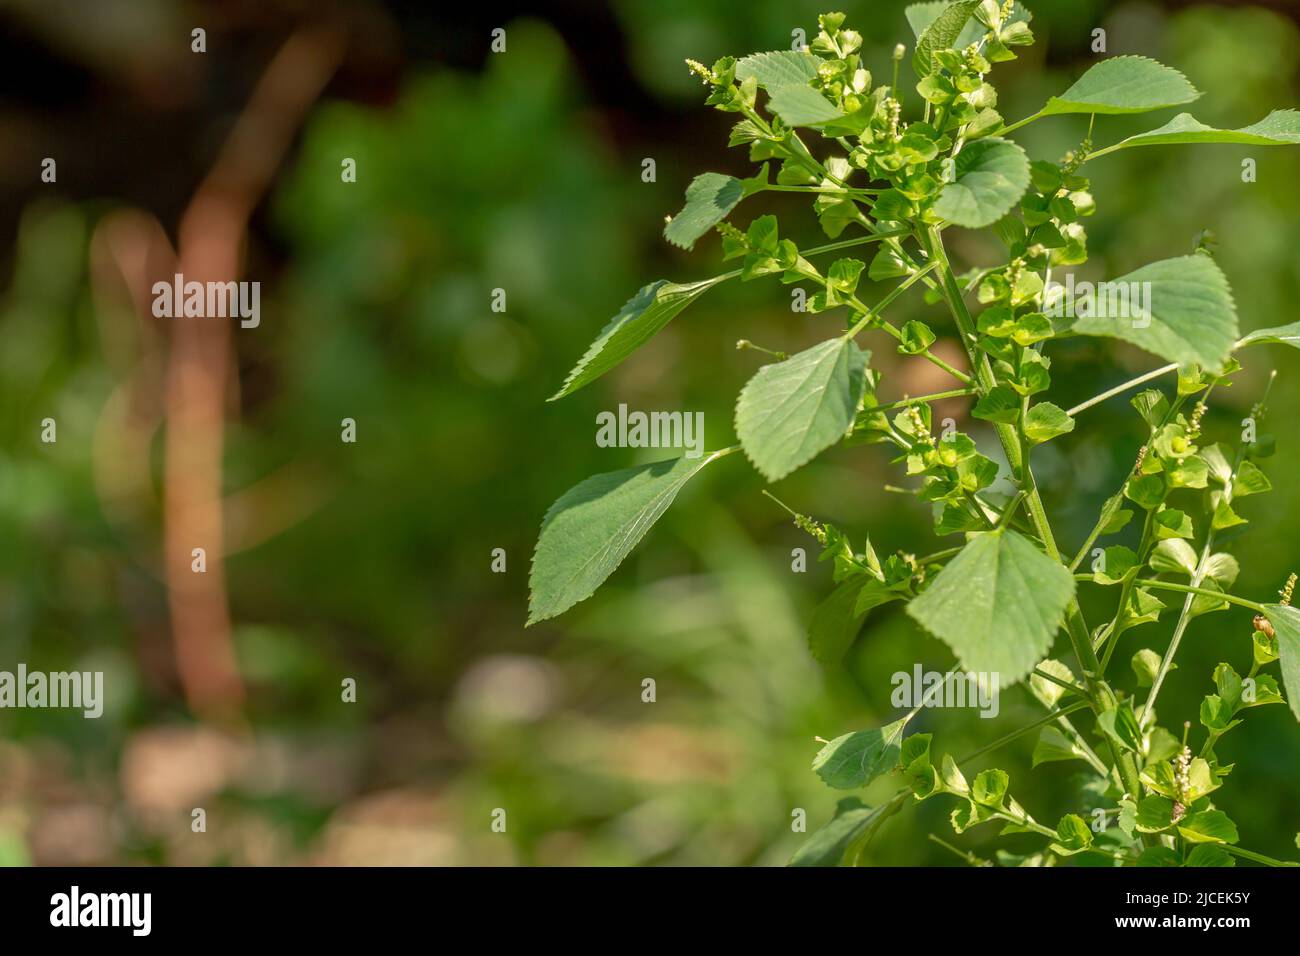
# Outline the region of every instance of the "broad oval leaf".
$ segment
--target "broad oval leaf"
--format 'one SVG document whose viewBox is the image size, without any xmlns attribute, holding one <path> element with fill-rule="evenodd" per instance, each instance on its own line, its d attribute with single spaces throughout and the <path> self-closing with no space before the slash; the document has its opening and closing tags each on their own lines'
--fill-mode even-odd
<svg viewBox="0 0 1300 956">
<path fill-rule="evenodd" d="M 769 95 L 769 108 L 778 115 L 786 125 L 793 127 L 822 125 L 843 118 L 843 114 L 838 107 L 806 82 L 795 82 L 772 88 Z"/>
<path fill-rule="evenodd" d="M 723 275 L 694 283 L 682 284 L 661 280 L 648 284 L 638 291 L 607 324 L 567 376 L 561 388 L 547 401 L 554 401 L 572 393 L 598 378 L 620 363 L 652 337 L 677 315 L 706 291 L 723 280 Z"/>
<path fill-rule="evenodd" d="M 736 429 L 744 451 L 756 468 L 770 481 L 778 481 L 841 439 L 852 425 L 865 388 L 865 364 L 868 356 L 852 340 L 841 337 L 822 342 L 781 362 L 763 366 L 742 389 L 736 407 Z"/>
<path fill-rule="evenodd" d="M 969 228 L 981 228 L 1000 220 L 1020 199 L 1030 182 L 1029 160 L 1021 146 L 1003 138 L 991 137 L 968 144 L 957 156 L 955 162 L 955 181 L 946 184 L 934 206 L 934 212 L 953 223 Z"/>
<path fill-rule="evenodd" d="M 825 744 L 813 761 L 812 768 L 827 785 L 837 789 L 852 789 L 865 786 L 881 775 L 893 769 L 898 761 L 900 742 L 909 719 L 905 717 L 882 727 L 845 734 Z"/>
<path fill-rule="evenodd" d="M 664 230 L 664 236 L 673 244 L 685 249 L 691 249 L 695 242 L 726 217 L 744 196 L 744 185 L 741 180 L 731 176 L 712 172 L 697 175 L 685 192 L 685 207 L 669 221 Z"/>
<path fill-rule="evenodd" d="M 1027 538 L 1012 530 L 1004 529 L 974 536 L 960 553 L 949 562 L 925 591 L 908 605 L 908 614 L 951 647 L 967 672 L 998 673 L 1003 687 L 1022 679 L 1048 652 L 1076 588 L 1070 571 L 1037 549 Z"/>
<path fill-rule="evenodd" d="M 807 84 L 817 76 L 817 69 L 820 59 L 809 52 L 790 50 L 780 50 L 752 54 L 738 61 L 735 74 L 737 80 L 742 81 L 751 76 L 755 77 L 758 86 L 766 90 L 789 84 Z"/>
<path fill-rule="evenodd" d="M 1233 296 L 1226 277 L 1216 263 L 1206 255 L 1197 254 L 1155 262 L 1106 284 L 1105 303 L 1100 289 L 1088 311 L 1094 314 L 1076 319 L 1072 332 L 1119 338 L 1166 359 L 1182 363 L 1195 362 L 1212 371 L 1222 367 L 1238 340 L 1238 323 Z"/>
<path fill-rule="evenodd" d="M 1277 638 L 1277 647 L 1286 695 L 1293 714 L 1300 720 L 1300 608 L 1274 604 L 1265 606 L 1265 615 L 1273 627 Z"/>
<path fill-rule="evenodd" d="M 720 450 L 696 459 L 681 458 L 595 475 L 574 486 L 554 503 L 545 516 L 529 574 L 530 598 L 528 625 L 553 617 L 587 598 L 610 576 L 668 507 L 686 482 L 705 466 L 727 452 Z"/>
<path fill-rule="evenodd" d="M 1077 113 L 1104 114 L 1133 114 L 1194 102 L 1201 95 L 1181 72 L 1151 59 L 1140 56 L 1119 56 L 1103 60 L 1093 66 L 1060 96 L 1052 97 L 1042 111 L 1044 115 Z"/>
<path fill-rule="evenodd" d="M 1182 113 L 1160 128 L 1126 138 L 1104 151 L 1109 152 L 1125 148 L 1174 144 L 1234 144 L 1258 146 L 1270 146 L 1300 144 L 1300 111 L 1290 109 L 1273 112 L 1256 124 L 1234 130 L 1217 129 L 1202 123 L 1189 114 Z"/>
</svg>

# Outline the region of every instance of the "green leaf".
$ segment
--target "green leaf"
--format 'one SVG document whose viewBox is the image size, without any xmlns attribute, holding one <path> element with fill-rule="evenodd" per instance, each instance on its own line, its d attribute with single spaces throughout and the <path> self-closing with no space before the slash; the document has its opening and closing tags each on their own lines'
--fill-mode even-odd
<svg viewBox="0 0 1300 956">
<path fill-rule="evenodd" d="M 1265 615 L 1274 628 L 1277 640 L 1277 647 L 1286 695 L 1293 713 L 1300 721 L 1300 609 L 1288 606 L 1274 604 L 1265 606 Z"/>
<path fill-rule="evenodd" d="M 1233 500 L 1255 494 L 1269 492 L 1272 488 L 1271 482 L 1267 477 L 1253 462 L 1246 460 L 1241 463 L 1233 483 L 1232 496 Z"/>
<path fill-rule="evenodd" d="M 607 324 L 568 375 L 561 388 L 547 401 L 555 401 L 585 386 L 619 364 L 710 288 L 722 281 L 720 276 L 699 282 L 682 285 L 662 280 L 645 285 Z"/>
<path fill-rule="evenodd" d="M 1221 530 L 1247 523 L 1246 519 L 1240 517 L 1231 507 L 1226 498 L 1220 498 L 1214 509 L 1211 526 L 1215 530 Z"/>
<path fill-rule="evenodd" d="M 1300 112 L 1292 109 L 1273 112 L 1256 124 L 1234 130 L 1224 130 L 1205 125 L 1186 113 L 1179 114 L 1162 127 L 1126 138 L 1107 151 L 1127 148 L 1173 144 L 1234 144 L 1256 146 L 1274 146 L 1300 143 Z"/>
<path fill-rule="evenodd" d="M 1176 851 L 1167 847 L 1158 846 L 1145 848 L 1135 864 L 1139 867 L 1175 867 L 1180 865 L 1180 859 Z"/>
<path fill-rule="evenodd" d="M 686 202 L 684 208 L 665 226 L 664 235 L 670 243 L 685 249 L 691 249 L 696 241 L 725 218 L 744 196 L 744 185 L 742 181 L 732 176 L 711 172 L 698 175 L 687 188 L 685 196 Z"/>
<path fill-rule="evenodd" d="M 897 799 L 873 808 L 865 805 L 856 797 L 845 797 L 838 803 L 834 817 L 828 824 L 812 834 L 791 859 L 788 865 L 794 867 L 840 866 L 852 862 L 852 858 L 868 843 L 880 826 L 902 806 L 903 800 Z"/>
<path fill-rule="evenodd" d="M 1069 856 L 1087 849 L 1092 845 L 1093 839 L 1091 831 L 1081 817 L 1076 814 L 1067 814 L 1059 821 L 1057 829 L 1057 841 L 1052 846 L 1053 851 L 1063 856 Z"/>
<path fill-rule="evenodd" d="M 976 403 L 971 412 L 973 417 L 987 421 L 1010 424 L 1018 420 L 1021 407 L 1021 400 L 1012 389 L 1004 385 L 997 385 Z"/>
<path fill-rule="evenodd" d="M 1158 428 L 1169 408 L 1168 401 L 1159 389 L 1147 389 L 1131 398 L 1131 404 L 1139 413 L 1147 424 L 1153 429 Z"/>
<path fill-rule="evenodd" d="M 1131 666 L 1139 686 L 1147 687 L 1152 686 L 1162 659 L 1160 655 L 1150 648 L 1143 648 L 1134 654 L 1131 660 Z M 1170 669 L 1174 669 L 1177 665 L 1172 665 Z"/>
<path fill-rule="evenodd" d="M 756 78 L 758 86 L 766 90 L 790 84 L 807 84 L 817 76 L 817 68 L 821 59 L 810 53 L 791 50 L 780 50 L 753 54 L 740 59 L 736 66 L 736 79 L 742 82 L 752 76 Z"/>
<path fill-rule="evenodd" d="M 1030 688 L 1035 697 L 1049 710 L 1054 708 L 1067 690 L 1052 681 L 1047 680 L 1035 673 L 1030 676 Z M 1077 683 L 1075 676 L 1068 666 L 1056 659 L 1045 659 L 1038 664 L 1037 669 L 1049 675 L 1071 684 Z"/>
<path fill-rule="evenodd" d="M 1204 727 L 1219 734 L 1226 733 L 1242 721 L 1232 719 L 1233 706 L 1225 701 L 1217 693 L 1205 697 L 1199 710 L 1199 719 Z"/>
<path fill-rule="evenodd" d="M 933 344 L 936 339 L 935 333 L 924 323 L 917 320 L 910 320 L 901 327 L 898 351 L 902 354 L 916 355 L 926 351 Z"/>
<path fill-rule="evenodd" d="M 1112 742 L 1122 749 L 1133 752 L 1139 752 L 1141 748 L 1142 735 L 1137 723 L 1136 717 L 1130 704 L 1126 702 L 1113 709 L 1102 711 L 1097 718 L 1097 726 Z"/>
<path fill-rule="evenodd" d="M 777 114 L 786 125 L 793 127 L 808 127 L 822 125 L 843 118 L 842 111 L 818 91 L 804 82 L 786 84 L 769 90 L 769 109 Z"/>
<path fill-rule="evenodd" d="M 905 8 L 905 15 L 915 37 L 919 39 L 925 30 L 950 4 L 950 0 L 929 0 L 929 2 L 914 3 Z M 962 49 L 970 43 L 978 41 L 986 30 L 977 20 L 971 19 L 965 26 L 958 38 L 952 45 L 954 49 Z"/>
<path fill-rule="evenodd" d="M 934 206 L 934 213 L 955 224 L 969 228 L 981 228 L 992 224 L 1014 207 L 1026 190 L 1030 181 L 1029 161 L 1023 149 L 1011 141 L 996 137 L 990 137 L 968 144 L 957 156 L 955 162 L 955 180 L 945 185 Z"/>
<path fill-rule="evenodd" d="M 1106 59 L 1094 65 L 1065 92 L 1050 99 L 1042 112 L 1046 115 L 1077 113 L 1100 114 L 1124 114 L 1139 113 L 1189 103 L 1201 95 L 1182 73 L 1149 58 L 1138 56 L 1119 56 Z"/>
<path fill-rule="evenodd" d="M 1102 585 L 1111 585 L 1120 583 L 1137 564 L 1137 554 L 1125 546 L 1118 545 L 1104 549 L 1101 564 L 1093 573 L 1095 582 Z"/>
<path fill-rule="evenodd" d="M 1041 731 L 1032 754 L 1032 768 L 1044 763 L 1080 759 L 1086 759 L 1085 753 L 1058 729 L 1054 727 L 1046 727 Z"/>
<path fill-rule="evenodd" d="M 1075 590 L 1073 577 L 1067 569 L 1038 550 L 1030 541 L 1015 531 L 1004 529 L 975 536 L 943 569 L 924 592 L 907 606 L 908 614 L 951 647 L 966 671 L 1000 674 L 1002 686 L 1009 686 L 1024 677 L 1047 653 Z"/>
<path fill-rule="evenodd" d="M 1164 498 L 1167 491 L 1165 479 L 1160 474 L 1152 474 L 1129 478 L 1125 485 L 1123 492 L 1125 496 L 1144 509 L 1149 510 L 1159 505 Z"/>
<path fill-rule="evenodd" d="M 1186 540 L 1178 538 L 1161 540 L 1153 551 L 1148 563 L 1156 572 L 1171 572 L 1190 576 L 1194 574 L 1198 560 L 1196 553 Z"/>
<path fill-rule="evenodd" d="M 1009 777 L 1007 773 L 1000 769 L 993 768 L 982 771 L 976 776 L 971 789 L 971 798 L 975 803 L 994 809 L 1000 809 L 1003 805 L 1009 786 Z"/>
<path fill-rule="evenodd" d="M 980 0 L 960 0 L 942 9 L 935 18 L 925 26 L 919 36 L 913 59 L 913 66 L 917 75 L 923 78 L 934 72 L 936 68 L 934 57 L 935 50 L 950 49 L 959 39 L 971 15 L 980 4 Z"/>
<path fill-rule="evenodd" d="M 1296 348 L 1300 348 L 1300 321 L 1284 326 L 1274 327 L 1257 330 L 1248 334 L 1237 344 L 1238 348 L 1253 344 L 1284 344 Z"/>
<path fill-rule="evenodd" d="M 1221 810 L 1204 810 L 1188 815 L 1179 822 L 1177 828 L 1180 835 L 1189 842 L 1198 843 L 1221 843 L 1234 844 L 1240 839 L 1234 822 Z"/>
<path fill-rule="evenodd" d="M 1194 847 L 1188 855 L 1184 866 L 1195 868 L 1218 867 L 1235 867 L 1236 861 L 1227 851 L 1216 845 L 1207 843 L 1202 843 Z"/>
<path fill-rule="evenodd" d="M 1166 796 L 1150 795 L 1142 798 L 1138 805 L 1136 821 L 1136 830 L 1145 833 L 1158 833 L 1173 826 L 1173 819 L 1174 801 Z"/>
<path fill-rule="evenodd" d="M 1208 369 L 1220 369 L 1231 353 L 1238 336 L 1235 304 L 1226 278 L 1216 263 L 1208 256 L 1196 254 L 1153 263 L 1112 282 L 1110 289 L 1132 289 L 1127 308 L 1101 310 L 1128 314 L 1079 317 L 1071 330 L 1078 333 L 1119 338 L 1171 361 L 1198 363 Z"/>
<path fill-rule="evenodd" d="M 741 391 L 736 408 L 736 430 L 746 454 L 768 481 L 778 481 L 841 439 L 852 424 L 865 389 L 865 365 L 868 353 L 863 353 L 852 340 L 843 337 L 827 340 L 786 360 L 760 368 Z"/>
<path fill-rule="evenodd" d="M 613 572 L 667 508 L 687 481 L 724 452 L 715 452 L 696 459 L 680 458 L 592 476 L 570 489 L 553 504 L 545 516 L 531 566 L 529 625 L 555 616 L 589 597 Z"/>
<path fill-rule="evenodd" d="M 856 575 L 839 584 L 833 592 L 814 609 L 808 631 L 809 648 L 814 658 L 824 665 L 839 663 L 856 636 L 869 609 L 899 598 L 899 594 L 888 590 L 881 582 Z"/>
<path fill-rule="evenodd" d="M 828 742 L 815 757 L 812 768 L 827 785 L 837 789 L 853 789 L 865 786 L 897 765 L 899 756 L 899 746 L 908 718 L 904 718 L 883 727 L 848 733 Z"/>
<path fill-rule="evenodd" d="M 1033 444 L 1042 443 L 1060 435 L 1073 431 L 1076 422 L 1062 408 L 1050 402 L 1042 402 L 1031 407 L 1025 417 L 1024 432 Z"/>
<path fill-rule="evenodd" d="M 1191 539 L 1194 535 L 1194 529 L 1190 516 L 1180 510 L 1167 507 L 1155 514 L 1154 528 L 1158 540 L 1173 538 Z"/>
</svg>

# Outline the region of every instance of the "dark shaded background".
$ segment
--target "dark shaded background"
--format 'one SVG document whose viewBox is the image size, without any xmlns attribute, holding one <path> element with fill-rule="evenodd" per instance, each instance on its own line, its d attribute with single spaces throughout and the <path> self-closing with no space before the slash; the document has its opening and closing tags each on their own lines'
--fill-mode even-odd
<svg viewBox="0 0 1300 956">
<path fill-rule="evenodd" d="M 681 61 L 788 46 L 792 26 L 813 30 L 817 3 L 626 1 L 444 10 L 433 4 L 17 2 L 7 6 L 0 78 L 0 584 L 0 667 L 105 670 L 110 703 L 98 722 L 60 711 L 0 711 L 0 862 L 782 864 L 799 844 L 790 810 L 806 807 L 812 828 L 828 818 L 836 797 L 809 770 L 814 740 L 887 720 L 893 671 L 950 666 L 948 650 L 894 611 L 875 615 L 841 668 L 817 668 L 803 644 L 807 612 L 830 588 L 824 566 L 791 575 L 789 549 L 806 545 L 737 457 L 701 476 L 595 599 L 525 633 L 527 563 L 545 507 L 580 478 L 649 459 L 593 445 L 595 413 L 617 406 L 704 410 L 710 447 L 730 443 L 733 396 L 758 364 L 736 338 L 792 350 L 823 337 L 774 284 L 719 287 L 614 373 L 562 403 L 543 403 L 608 317 L 646 280 L 703 278 L 719 267 L 715 240 L 682 254 L 658 235 L 694 173 L 749 168 Z M 262 327 L 231 333 L 232 363 L 222 377 L 226 628 L 186 632 L 175 620 L 166 551 L 167 372 L 177 353 L 172 325 L 142 316 L 131 291 L 160 261 L 268 66 L 293 37 L 341 37 L 323 90 L 303 122 L 287 121 L 288 153 L 254 203 L 239 253 L 241 277 L 262 282 Z M 1246 329 L 1294 321 L 1300 158 L 1291 150 L 1258 150 L 1259 182 L 1240 182 L 1241 148 L 1203 147 L 1123 152 L 1095 163 L 1088 275 L 1107 276 L 1186 251 L 1211 227 Z M 1297 28 L 1293 5 L 1061 2 L 1032 3 L 1039 44 L 995 75 L 1006 117 L 1028 115 L 1088 65 L 1091 29 L 1107 28 L 1110 53 L 1144 52 L 1181 69 L 1207 94 L 1194 110 L 1203 122 L 1239 126 L 1296 102 Z M 1250 351 L 1245 371 L 1211 409 L 1209 435 L 1229 441 L 1275 362 L 1273 493 L 1242 504 L 1249 532 L 1234 542 L 1244 594 L 1269 595 L 1297 565 L 1300 493 L 1295 486 L 1296 353 Z M 1265 708 L 1223 744 L 1237 767 L 1219 802 L 1241 825 L 1243 846 L 1294 857 L 1300 733 L 1285 708 Z M 778 487 L 780 497 L 888 548 L 929 549 L 928 513 L 879 489 L 897 476 L 878 447 L 829 453 Z M 1078 432 L 1035 454 L 1059 537 L 1076 547 L 1143 440 L 1137 415 L 1118 400 L 1088 412 Z M 1165 725 L 1192 718 L 1217 660 L 1248 661 L 1248 619 L 1223 613 L 1195 621 L 1160 703 Z M 1057 401 L 1066 406 L 1156 364 L 1139 352 L 1093 342 L 1054 348 Z M 1029 772 L 1030 739 L 997 755 L 1022 803 L 1043 821 L 1080 808 L 1069 764 Z M 871 863 L 955 863 L 924 835 L 951 837 L 940 800 L 894 819 L 870 854 Z M 998 721 L 938 711 L 918 718 L 942 750 L 966 751 L 1039 712 L 1020 688 L 1006 693 Z M 844 6 L 879 70 L 907 31 L 900 2 Z M 1035 156 L 1058 157 L 1082 138 L 1086 120 L 1068 117 L 1027 127 L 1021 139 Z M 187 677 L 176 662 L 184 645 L 232 653 L 238 682 L 204 681 L 206 656 Z M 763 196 L 741 218 L 777 210 L 802 243 L 820 234 L 800 203 Z M 889 395 L 943 386 L 880 347 Z M 990 263 L 999 252 L 976 235 L 953 240 L 963 262 Z M 1098 122 L 1101 143 L 1164 121 L 1140 117 Z M 1162 648 L 1168 628 L 1127 634 L 1116 666 L 1142 646 Z M 976 830 L 952 841 L 985 854 L 994 835 Z M 339 183 L 340 157 L 357 158 L 358 183 Z M 507 28 L 507 53 L 488 53 L 490 29 Z M 42 157 L 58 158 L 58 183 L 39 182 Z M 43 417 L 58 419 L 58 444 L 38 441 Z M 341 418 L 358 420 L 357 444 L 339 443 Z M 342 678 L 358 680 L 358 703 L 339 702 Z M 491 549 L 507 550 L 507 574 L 489 573 Z M 487 308 L 494 287 L 509 291 L 505 315 Z M 207 29 L 207 53 L 189 51 L 193 27 Z M 207 809 L 207 833 L 190 832 L 192 808 Z M 254 161 L 265 138 L 252 137 L 235 156 Z M 507 809 L 507 833 L 490 832 L 492 809 Z M 645 676 L 657 680 L 658 702 L 640 702 Z M 657 182 L 641 182 L 643 158 L 657 160 Z"/>
</svg>

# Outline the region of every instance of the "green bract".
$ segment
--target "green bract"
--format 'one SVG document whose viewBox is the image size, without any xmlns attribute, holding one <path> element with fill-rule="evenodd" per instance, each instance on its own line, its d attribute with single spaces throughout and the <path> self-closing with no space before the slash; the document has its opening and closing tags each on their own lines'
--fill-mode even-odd
<svg viewBox="0 0 1300 956">
<path fill-rule="evenodd" d="M 1240 368 L 1237 351 L 1260 343 L 1300 347 L 1300 322 L 1241 334 L 1229 281 L 1203 242 L 1196 253 L 1153 262 L 1109 282 L 1084 281 L 1089 216 L 1130 214 L 1103 210 L 1081 170 L 1089 160 L 1121 149 L 1211 143 L 1269 146 L 1300 143 L 1300 112 L 1282 109 L 1243 129 L 1217 130 L 1181 113 L 1161 127 L 1105 145 L 1108 117 L 1181 106 L 1201 96 L 1181 72 L 1139 55 L 1103 58 L 1026 120 L 1004 122 L 990 73 L 1034 40 L 1029 10 L 1008 0 L 913 3 L 906 16 L 918 39 L 906 80 L 901 45 L 889 62 L 866 62 L 862 38 L 840 13 L 823 14 L 808 49 L 764 52 L 688 66 L 708 87 L 707 104 L 736 117 L 729 139 L 758 167 L 749 179 L 709 172 L 696 177 L 664 235 L 685 249 L 715 230 L 730 271 L 690 283 L 652 282 L 626 303 L 573 368 L 555 399 L 585 387 L 624 360 L 704 292 L 726 279 L 790 283 L 812 322 L 787 324 L 790 335 L 818 328 L 790 355 L 741 340 L 739 348 L 772 356 L 738 379 L 732 448 L 593 476 L 561 496 L 544 520 L 530 575 L 530 624 L 554 617 L 595 592 L 702 467 L 739 449 L 767 483 L 780 480 L 843 444 L 883 446 L 857 452 L 898 468 L 891 490 L 931 517 L 938 542 L 889 542 L 857 536 L 791 509 L 796 525 L 818 543 L 835 585 L 810 615 L 809 649 L 824 668 L 837 669 L 873 611 L 883 616 L 900 603 L 915 626 L 939 639 L 956 663 L 937 689 L 1011 693 L 1044 713 L 1008 733 L 997 718 L 973 758 L 1032 733 L 1034 768 L 1066 763 L 1087 776 L 1074 812 L 1046 826 L 1016 801 L 1006 772 L 964 764 L 906 728 L 930 697 L 866 730 L 828 732 L 812 768 L 832 789 L 859 789 L 891 777 L 899 790 L 875 806 L 843 798 L 824 829 L 803 838 L 794 866 L 860 863 L 876 830 L 911 801 L 944 797 L 956 833 L 994 821 L 1001 833 L 1033 835 L 1038 850 L 1021 856 L 998 852 L 1001 865 L 1053 865 L 1061 861 L 1152 866 L 1287 862 L 1236 847 L 1238 829 L 1213 802 L 1235 759 L 1220 760 L 1256 707 L 1287 702 L 1300 720 L 1300 610 L 1293 609 L 1294 577 L 1267 606 L 1233 590 L 1265 595 L 1277 585 L 1253 580 L 1223 545 L 1261 515 L 1255 504 L 1273 485 L 1264 467 L 1278 442 L 1261 431 L 1268 392 L 1257 395 L 1247 423 L 1238 409 L 1220 422 L 1216 404 Z M 1088 441 L 1131 452 L 1131 472 L 1106 491 L 1095 521 L 1063 550 L 1033 467 Z M 1117 384 L 1113 367 L 1096 370 L 1103 392 L 1082 402 L 1052 395 L 1052 362 L 1061 337 L 1098 339 L 1068 356 L 1079 363 L 1117 339 L 1170 363 Z M 1168 715 L 1155 707 L 1190 620 L 1211 613 L 1222 654 L 1194 714 Z M 769 191 L 795 194 L 810 207 L 806 223 L 835 241 L 801 247 L 802 230 L 766 212 L 744 226 L 727 220 L 743 198 Z M 1011 134 L 1047 117 L 1076 131 L 1078 146 L 1062 157 L 1030 156 Z M 1140 387 L 1129 430 L 1090 436 L 1088 409 Z M 904 395 L 891 370 L 898 363 L 930 363 L 952 381 L 929 396 Z M 990 229 L 976 261 L 955 266 L 945 239 L 950 228 Z M 1080 585 L 1111 601 L 1104 617 L 1087 620 L 1075 592 Z M 1111 659 L 1125 633 L 1142 626 L 1144 646 L 1118 665 Z M 890 375 L 872 367 L 865 337 L 888 345 Z M 895 317 L 894 304 L 910 293 L 918 312 Z M 1048 656 L 1058 644 L 1074 666 Z"/>
</svg>

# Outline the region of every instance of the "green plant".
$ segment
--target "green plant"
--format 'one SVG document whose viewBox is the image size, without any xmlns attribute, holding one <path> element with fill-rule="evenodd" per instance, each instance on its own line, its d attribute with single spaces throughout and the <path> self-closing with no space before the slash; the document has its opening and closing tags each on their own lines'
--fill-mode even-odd
<svg viewBox="0 0 1300 956">
<path fill-rule="evenodd" d="M 1268 671 L 1277 662 L 1292 710 L 1300 718 L 1300 610 L 1290 607 L 1294 577 L 1275 604 L 1233 595 L 1238 563 L 1215 546 L 1220 532 L 1241 523 L 1236 500 L 1271 488 L 1257 462 L 1272 453 L 1273 439 L 1257 433 L 1267 392 L 1252 413 L 1237 449 L 1203 443 L 1202 424 L 1213 391 L 1239 371 L 1236 351 L 1261 342 L 1300 346 L 1300 323 L 1241 336 L 1229 283 L 1207 249 L 1154 263 L 1096 289 L 1053 281 L 1053 271 L 1087 261 L 1085 219 L 1096 211 L 1083 166 L 1117 150 L 1175 144 L 1232 143 L 1265 146 L 1300 143 L 1300 112 L 1280 111 L 1245 129 L 1218 131 L 1183 113 L 1160 128 L 1095 149 L 1095 118 L 1177 107 L 1201 95 L 1181 73 L 1142 56 L 1104 58 L 1036 114 L 1009 125 L 999 113 L 989 71 L 1033 40 L 1029 12 L 1016 2 L 966 1 L 913 4 L 915 94 L 901 84 L 904 47 L 896 47 L 889 84 L 877 84 L 860 59 L 861 38 L 838 13 L 823 15 L 811 49 L 762 53 L 690 66 L 710 90 L 709 104 L 740 116 L 730 136 L 761 168 L 748 180 L 709 172 L 696 178 L 664 235 L 685 249 L 715 228 L 734 270 L 700 282 L 647 284 L 607 325 L 554 397 L 567 395 L 606 373 L 718 282 L 769 277 L 816 286 L 808 311 L 847 310 L 843 333 L 759 369 L 737 398 L 735 447 L 591 477 L 562 496 L 546 515 L 532 566 L 529 624 L 552 617 L 594 593 L 696 472 L 739 449 L 768 481 L 780 480 L 838 442 L 876 442 L 893 447 L 941 536 L 963 535 L 965 542 L 921 557 L 855 549 L 844 531 L 795 512 L 795 523 L 814 536 L 833 565 L 836 588 L 813 619 L 813 647 L 859 627 L 872 608 L 894 601 L 952 649 L 959 663 L 938 687 L 966 672 L 1011 685 L 1025 680 L 1046 714 L 961 760 L 931 757 L 931 735 L 906 731 L 925 701 L 886 727 L 848 733 L 826 743 L 812 766 L 833 789 L 859 789 L 890 773 L 906 785 L 875 808 L 849 797 L 794 858 L 797 864 L 854 863 L 880 824 L 912 798 L 955 797 L 954 830 L 998 820 L 1006 833 L 1034 832 L 1047 841 L 1039 854 L 1001 862 L 1047 864 L 1081 853 L 1139 865 L 1229 865 L 1238 857 L 1276 866 L 1283 862 L 1238 847 L 1236 826 L 1211 800 L 1229 771 L 1214 749 L 1251 707 L 1283 702 L 1282 687 Z M 1150 430 L 1129 477 L 1102 508 L 1092 531 L 1073 555 L 1061 553 L 1030 465 L 1033 448 L 1074 430 L 1077 416 L 1098 403 L 1166 375 L 1177 376 L 1171 393 L 1143 390 L 1132 402 Z M 1155 704 L 1190 619 L 1235 608 L 1253 612 L 1247 675 L 1220 663 L 1198 716 L 1205 742 L 1194 757 L 1188 722 L 1176 734 L 1157 723 Z M 1037 730 L 1034 764 L 1082 759 L 1102 803 L 1089 820 L 1067 813 L 1054 828 L 1040 824 L 1010 794 L 1006 772 L 990 768 L 968 782 L 960 765 Z M 1067 410 L 1041 398 L 1051 388 L 1049 342 L 1074 336 L 1119 338 L 1169 363 Z M 881 378 L 856 340 L 865 332 L 884 333 L 902 353 L 935 364 L 956 381 L 949 392 L 882 402 Z M 765 214 L 742 230 L 724 221 L 745 198 L 765 190 L 807 194 L 830 243 L 801 249 Z M 1058 114 L 1089 116 L 1087 135 L 1061 162 L 1030 159 L 1009 133 Z M 964 372 L 931 350 L 939 335 L 927 322 L 887 320 L 886 308 L 914 285 L 946 312 L 969 365 Z M 998 462 L 950 424 L 935 436 L 932 401 L 968 396 L 972 417 L 989 424 L 1009 469 L 1001 492 Z M 1008 251 L 1005 263 L 954 272 L 943 236 L 949 228 L 992 229 Z M 1132 660 L 1134 690 L 1125 690 L 1109 665 L 1121 634 L 1174 618 L 1164 653 L 1143 649 Z M 1112 589 L 1117 598 L 1109 620 L 1093 627 L 1085 619 L 1075 592 L 1080 582 Z M 1138 546 L 1093 547 L 1137 517 Z M 1062 628 L 1075 658 L 1074 668 L 1048 656 Z M 814 262 L 855 246 L 872 248 L 872 258 Z M 868 306 L 859 287 L 894 280 L 895 286 Z M 1076 724 L 1085 711 L 1095 720 L 1095 750 Z M 801 129 L 820 135 L 823 156 L 806 144 Z"/>
</svg>

